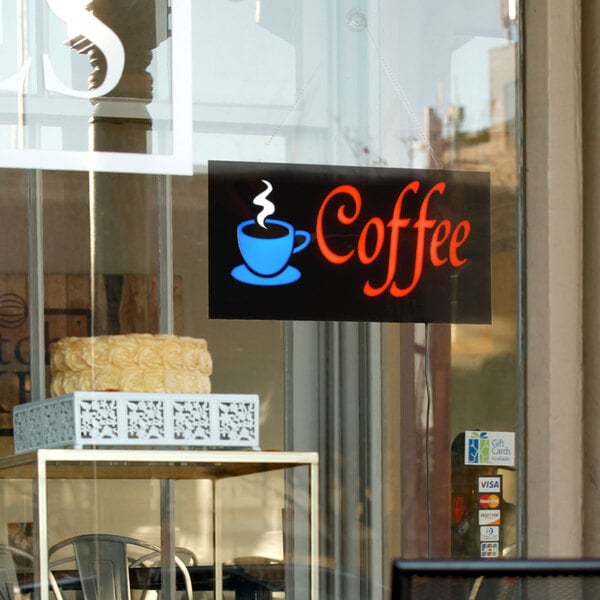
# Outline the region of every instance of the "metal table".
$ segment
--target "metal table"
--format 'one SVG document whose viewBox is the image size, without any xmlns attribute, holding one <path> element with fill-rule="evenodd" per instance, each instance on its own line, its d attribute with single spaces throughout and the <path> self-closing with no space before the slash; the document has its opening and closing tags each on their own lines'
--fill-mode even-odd
<svg viewBox="0 0 600 600">
<path fill-rule="evenodd" d="M 212 481 L 213 528 L 214 598 L 223 598 L 223 574 L 221 550 L 221 523 L 219 482 L 229 478 L 305 466 L 308 470 L 308 492 L 310 599 L 318 598 L 318 454 L 309 452 L 296 452 L 233 450 L 220 451 L 128 449 L 41 449 L 32 452 L 0 459 L 0 480 L 32 480 L 35 563 L 35 579 L 40 585 L 35 587 L 35 596 L 43 600 L 48 600 L 48 481 L 54 479 L 116 479 L 125 481 L 139 479 L 160 480 L 160 513 L 161 545 L 163 554 L 162 587 L 165 597 L 174 597 L 176 585 L 174 559 L 175 540 L 174 531 L 175 510 L 173 492 L 173 482 L 182 479 L 206 479 Z"/>
</svg>

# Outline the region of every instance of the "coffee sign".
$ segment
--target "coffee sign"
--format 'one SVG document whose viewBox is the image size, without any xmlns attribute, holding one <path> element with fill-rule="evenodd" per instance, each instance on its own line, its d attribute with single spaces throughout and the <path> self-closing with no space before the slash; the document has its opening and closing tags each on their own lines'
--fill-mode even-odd
<svg viewBox="0 0 600 600">
<path fill-rule="evenodd" d="M 211 161 L 209 165 L 209 317 L 214 318 L 363 321 L 489 323 L 491 318 L 490 247 L 490 186 L 488 173 L 409 169 L 343 167 Z"/>
</svg>

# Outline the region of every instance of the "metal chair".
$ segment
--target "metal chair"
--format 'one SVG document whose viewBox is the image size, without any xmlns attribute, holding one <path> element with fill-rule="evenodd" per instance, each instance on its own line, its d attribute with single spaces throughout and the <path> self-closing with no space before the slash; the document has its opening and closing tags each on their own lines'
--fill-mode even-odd
<svg viewBox="0 0 600 600">
<path fill-rule="evenodd" d="M 84 600 L 129 600 L 131 596 L 129 569 L 139 567 L 155 565 L 161 554 L 160 547 L 143 540 L 119 535 L 118 534 L 85 534 L 68 538 L 52 546 L 49 550 L 49 557 L 51 568 L 62 567 L 74 562 L 77 568 Z M 175 555 L 175 566 L 182 572 L 185 584 L 185 592 L 188 600 L 192 600 L 192 586 L 190 574 L 183 560 Z M 69 547 L 73 550 L 64 557 L 64 550 Z"/>
<path fill-rule="evenodd" d="M 19 557 L 24 559 L 33 565 L 34 560 L 32 555 L 24 551 L 9 545 L 0 544 L 0 600 L 15 600 L 22 597 L 20 592 L 20 588 L 14 558 Z M 56 599 L 62 600 L 62 595 L 53 574 L 50 571 L 48 575 L 50 585 Z"/>
</svg>

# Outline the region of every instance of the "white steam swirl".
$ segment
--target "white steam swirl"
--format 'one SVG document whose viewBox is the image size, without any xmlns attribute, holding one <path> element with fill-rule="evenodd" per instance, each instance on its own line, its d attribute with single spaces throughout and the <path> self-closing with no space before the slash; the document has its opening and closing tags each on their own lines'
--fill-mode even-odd
<svg viewBox="0 0 600 600">
<path fill-rule="evenodd" d="M 261 180 L 267 187 L 266 189 L 255 197 L 253 201 L 254 204 L 262 207 L 261 211 L 256 218 L 258 224 L 262 227 L 266 229 L 265 220 L 268 216 L 274 213 L 275 207 L 273 203 L 267 199 L 267 197 L 273 189 L 269 181 L 265 180 Z"/>
</svg>

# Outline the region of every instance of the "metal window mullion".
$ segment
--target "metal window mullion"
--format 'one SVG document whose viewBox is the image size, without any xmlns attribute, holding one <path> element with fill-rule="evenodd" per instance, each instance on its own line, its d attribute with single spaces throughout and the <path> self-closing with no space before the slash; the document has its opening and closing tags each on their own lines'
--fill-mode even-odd
<svg viewBox="0 0 600 600">
<path fill-rule="evenodd" d="M 365 567 L 369 575 L 366 582 L 367 588 L 360 591 L 363 598 L 379 598 L 384 587 L 383 520 L 383 489 L 382 482 L 384 482 L 382 441 L 383 437 L 382 381 L 380 376 L 375 375 L 381 373 L 381 325 L 377 323 L 364 323 L 359 325 L 360 370 L 360 422 L 362 426 L 361 438 L 365 445 L 360 455 L 364 458 L 361 468 L 364 484 L 361 488 L 362 497 L 361 502 L 365 505 L 366 519 L 365 525 L 371 533 L 371 541 L 366 550 Z"/>
<path fill-rule="evenodd" d="M 170 176 L 158 176 L 158 227 L 159 259 L 158 275 L 159 281 L 159 332 L 169 334 L 174 334 L 173 264 L 173 236 L 172 213 L 172 182 Z"/>
<path fill-rule="evenodd" d="M 30 353 L 30 372 L 31 394 L 32 400 L 43 400 L 45 396 L 45 354 L 44 331 L 44 273 L 43 250 L 43 211 L 42 207 L 43 191 L 41 170 L 29 171 L 28 178 L 28 245 L 29 253 L 28 278 Z"/>
<path fill-rule="evenodd" d="M 326 341 L 326 364 L 321 366 L 330 371 L 324 373 L 327 389 L 325 399 L 327 406 L 326 429 L 320 433 L 325 437 L 322 447 L 327 447 L 326 459 L 329 464 L 329 476 L 331 505 L 327 507 L 328 512 L 327 519 L 330 523 L 331 541 L 331 553 L 335 565 L 344 563 L 345 547 L 343 501 L 344 472 L 342 467 L 343 453 L 341 392 L 343 388 L 342 373 L 340 362 L 340 323 L 325 323 Z M 332 582 L 332 598 L 340 598 L 344 587 L 343 574 L 340 569 L 335 569 Z"/>
</svg>

